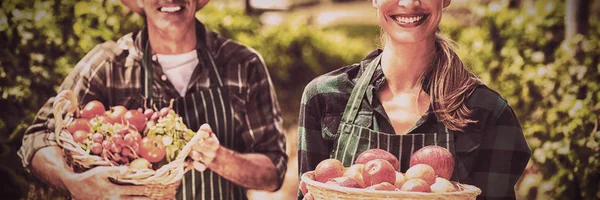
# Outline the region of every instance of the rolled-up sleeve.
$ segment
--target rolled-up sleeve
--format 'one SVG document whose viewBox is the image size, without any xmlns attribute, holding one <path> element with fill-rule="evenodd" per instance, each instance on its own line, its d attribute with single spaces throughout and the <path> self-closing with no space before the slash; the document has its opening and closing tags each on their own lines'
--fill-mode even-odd
<svg viewBox="0 0 600 200">
<path fill-rule="evenodd" d="M 282 186 L 287 169 L 288 157 L 286 153 L 286 143 L 283 131 L 281 114 L 275 90 L 267 69 L 263 61 L 259 55 L 252 55 L 245 64 L 248 68 L 248 74 L 246 106 L 246 113 L 243 120 L 247 129 L 244 134 L 250 141 L 246 151 L 247 152 L 261 153 L 268 157 L 273 163 L 276 169 L 278 177 L 278 186 L 277 190 Z"/>
<path fill-rule="evenodd" d="M 106 43 L 98 45 L 89 52 L 74 68 L 64 80 L 58 91 L 67 90 L 74 91 L 81 106 L 92 100 L 96 100 L 103 101 L 102 94 L 105 92 L 104 83 L 105 76 L 102 69 L 106 69 L 110 64 L 108 60 L 114 57 L 114 53 L 110 49 L 114 47 L 114 42 L 106 42 Z M 37 151 L 43 148 L 57 145 L 53 129 L 54 127 L 53 105 L 55 98 L 53 97 L 48 100 L 38 112 L 31 126 L 26 129 L 22 142 L 22 146 L 17 153 L 20 158 L 25 169 L 29 170 L 33 157 Z"/>
<path fill-rule="evenodd" d="M 319 85 L 318 81 L 313 81 L 307 85 L 303 93 L 299 115 L 298 144 L 298 151 L 299 159 L 298 163 L 299 175 L 299 179 L 303 173 L 314 170 L 319 163 L 323 160 L 328 159 L 331 151 L 332 142 L 331 137 L 325 136 L 330 132 L 326 131 L 323 131 L 322 122 L 322 110 L 320 106 L 323 105 L 319 97 L 318 89 Z M 302 193 L 298 190 L 298 199 L 303 199 Z"/>
</svg>

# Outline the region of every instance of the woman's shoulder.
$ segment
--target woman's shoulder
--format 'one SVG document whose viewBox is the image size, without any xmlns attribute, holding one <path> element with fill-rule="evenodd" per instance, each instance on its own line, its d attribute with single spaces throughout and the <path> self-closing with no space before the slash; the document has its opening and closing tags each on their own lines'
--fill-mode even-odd
<svg viewBox="0 0 600 200">
<path fill-rule="evenodd" d="M 342 93 L 350 93 L 354 85 L 353 80 L 357 75 L 361 65 L 359 63 L 355 63 L 329 72 L 318 76 L 310 81 L 305 87 L 303 97 L 309 99 L 317 95 L 321 94 Z"/>
<path fill-rule="evenodd" d="M 465 103 L 470 109 L 483 110 L 496 112 L 500 112 L 504 110 L 504 108 L 509 105 L 506 100 L 501 95 L 501 94 L 485 85 L 481 84 L 476 87 Z"/>
<path fill-rule="evenodd" d="M 310 99 L 312 97 L 316 95 L 330 93 L 338 93 L 349 94 L 351 93 L 357 79 L 362 73 L 364 70 L 362 66 L 366 65 L 378 55 L 382 52 L 379 48 L 369 54 L 360 62 L 345 66 L 340 68 L 321 75 L 313 79 L 306 85 L 303 96 Z"/>
<path fill-rule="evenodd" d="M 476 88 L 467 100 L 465 104 L 472 111 L 471 116 L 478 121 L 479 127 L 497 123 L 499 119 L 500 120 L 513 122 L 517 121 L 513 111 L 506 99 L 502 97 L 500 93 L 484 85 L 481 85 L 476 87 Z"/>
</svg>

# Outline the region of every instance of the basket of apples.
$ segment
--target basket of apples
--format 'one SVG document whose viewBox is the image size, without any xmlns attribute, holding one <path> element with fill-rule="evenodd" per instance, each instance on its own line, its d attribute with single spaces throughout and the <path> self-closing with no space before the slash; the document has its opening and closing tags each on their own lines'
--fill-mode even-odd
<svg viewBox="0 0 600 200">
<path fill-rule="evenodd" d="M 454 161 L 450 152 L 445 148 L 437 146 L 426 146 L 413 153 L 410 162 L 410 167 L 405 173 L 399 172 L 399 160 L 392 154 L 382 149 L 370 149 L 363 152 L 358 156 L 354 164 L 346 169 L 338 159 L 328 159 L 321 161 L 313 171 L 302 174 L 300 188 L 306 199 L 358 199 L 362 200 L 379 199 L 448 199 L 454 200 L 475 199 L 482 191 L 475 186 L 449 181 L 454 167 Z M 426 159 L 433 156 L 437 159 Z"/>
<path fill-rule="evenodd" d="M 145 194 L 154 199 L 173 199 L 185 172 L 186 163 L 185 159 L 191 150 L 191 146 L 198 140 L 203 139 L 201 135 L 187 128 L 181 117 L 172 110 L 173 102 L 168 106 L 160 109 L 152 108 L 129 110 L 123 106 L 115 106 L 108 109 L 99 101 L 90 101 L 81 110 L 74 94 L 68 90 L 60 92 L 56 97 L 53 106 L 53 110 L 55 118 L 55 138 L 58 144 L 62 147 L 67 163 L 71 165 L 75 171 L 80 172 L 99 166 L 129 166 L 126 173 L 110 178 L 114 183 L 124 184 L 145 185 L 149 187 Z"/>
</svg>

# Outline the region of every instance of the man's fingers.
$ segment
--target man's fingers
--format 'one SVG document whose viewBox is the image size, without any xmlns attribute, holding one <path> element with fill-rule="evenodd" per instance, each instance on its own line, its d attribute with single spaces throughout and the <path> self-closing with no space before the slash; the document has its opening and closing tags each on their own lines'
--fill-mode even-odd
<svg viewBox="0 0 600 200">
<path fill-rule="evenodd" d="M 200 161 L 202 158 L 202 154 L 195 150 L 192 150 L 189 155 L 191 159 L 192 158 L 195 161 Z"/>
<path fill-rule="evenodd" d="M 205 171 L 207 167 L 205 167 L 207 166 L 199 162 L 193 162 L 193 165 L 195 169 L 201 172 Z"/>
<path fill-rule="evenodd" d="M 212 130 L 209 124 L 203 124 L 202 126 L 201 124 L 200 130 L 211 133 L 212 131 Z"/>
</svg>

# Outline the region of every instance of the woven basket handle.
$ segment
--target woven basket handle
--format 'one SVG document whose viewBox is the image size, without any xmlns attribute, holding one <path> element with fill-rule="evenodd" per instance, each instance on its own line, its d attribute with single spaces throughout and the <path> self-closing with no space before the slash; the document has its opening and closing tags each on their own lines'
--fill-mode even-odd
<svg viewBox="0 0 600 200">
<path fill-rule="evenodd" d="M 191 151 L 193 146 L 201 140 L 203 140 L 207 138 L 204 134 L 201 134 L 198 130 L 196 133 L 187 143 L 182 149 L 178 155 L 175 160 L 175 162 L 184 162 L 186 157 L 188 156 Z"/>
<path fill-rule="evenodd" d="M 68 123 L 63 117 L 64 113 L 65 114 L 75 113 L 79 111 L 78 102 L 76 97 L 71 90 L 61 90 L 56 96 L 53 105 L 52 111 L 54 116 L 55 124 L 55 136 L 57 142 L 60 146 L 64 146 L 59 138 L 61 133 Z M 71 120 L 72 118 L 68 119 Z"/>
</svg>

